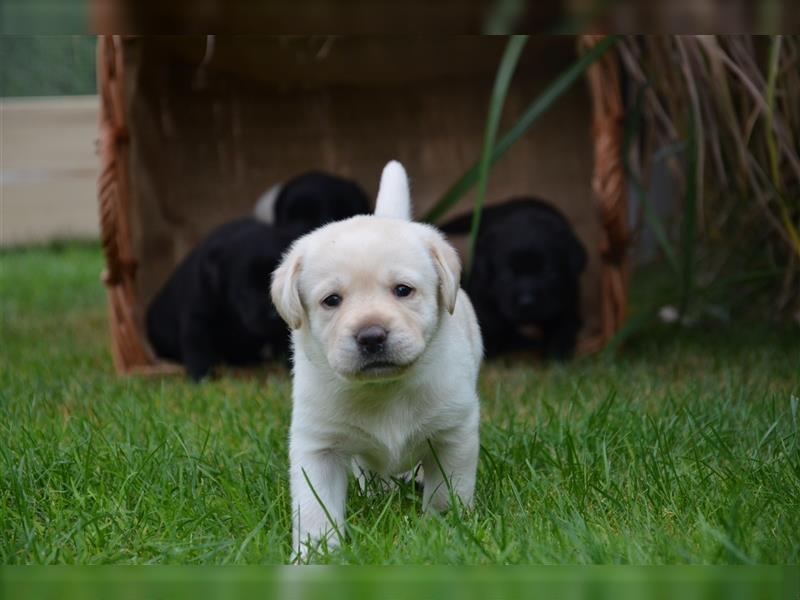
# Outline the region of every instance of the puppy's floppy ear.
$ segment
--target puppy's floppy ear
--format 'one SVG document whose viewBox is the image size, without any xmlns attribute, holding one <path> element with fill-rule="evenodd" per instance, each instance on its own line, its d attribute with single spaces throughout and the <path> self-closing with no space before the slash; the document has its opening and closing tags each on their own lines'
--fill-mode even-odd
<svg viewBox="0 0 800 600">
<path fill-rule="evenodd" d="M 271 297 L 274 305 L 280 315 L 291 329 L 300 329 L 305 313 L 299 293 L 299 277 L 302 260 L 302 246 L 296 242 L 285 255 L 277 269 L 273 272 L 271 288 Z"/>
<path fill-rule="evenodd" d="M 450 314 L 453 314 L 460 285 L 461 265 L 456 251 L 444 238 L 439 232 L 431 227 L 428 245 L 437 273 L 439 281 L 439 290 L 442 302 Z"/>
<path fill-rule="evenodd" d="M 489 253 L 483 253 L 476 248 L 470 273 L 465 279 L 465 287 L 472 295 L 475 285 L 484 286 L 488 286 L 493 282 L 495 270 L 492 267 L 492 262 Z"/>
<path fill-rule="evenodd" d="M 221 264 L 222 259 L 221 255 L 221 251 L 219 247 L 213 247 L 207 254 L 200 268 L 202 290 L 209 299 L 216 298 L 221 291 L 222 287 L 222 278 L 223 268 Z"/>
</svg>

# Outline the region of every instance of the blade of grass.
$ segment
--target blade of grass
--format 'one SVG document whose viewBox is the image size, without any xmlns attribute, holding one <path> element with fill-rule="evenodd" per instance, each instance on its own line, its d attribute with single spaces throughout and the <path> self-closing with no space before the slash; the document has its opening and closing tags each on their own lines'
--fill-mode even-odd
<svg viewBox="0 0 800 600">
<path fill-rule="evenodd" d="M 698 142 L 696 138 L 694 113 L 690 108 L 689 115 L 687 145 L 686 171 L 687 175 L 680 243 L 681 253 L 681 289 L 679 305 L 679 313 L 681 320 L 685 317 L 692 296 L 694 281 L 694 260 L 696 240 L 696 212 L 698 181 Z"/>
<path fill-rule="evenodd" d="M 766 94 L 767 108 L 766 114 L 767 120 L 767 127 L 765 131 L 766 142 L 769 156 L 771 174 L 775 187 L 779 194 L 781 193 L 780 177 L 778 163 L 778 154 L 776 142 L 773 133 L 774 122 L 775 92 L 782 36 L 778 35 L 771 38 L 769 61 L 769 70 Z"/>
<path fill-rule="evenodd" d="M 694 112 L 690 106 L 687 138 L 685 146 L 686 154 L 686 188 L 683 207 L 683 217 L 678 252 L 669 242 L 666 234 L 662 230 L 663 244 L 657 233 L 661 226 L 655 214 L 649 215 L 645 206 L 645 214 L 654 230 L 671 265 L 680 279 L 680 285 L 677 296 L 680 317 L 679 322 L 685 317 L 691 299 L 694 294 L 694 272 L 696 236 L 696 202 L 698 183 L 698 141 L 695 134 Z M 611 339 L 604 350 L 603 355 L 609 358 L 614 356 L 627 339 L 636 334 L 653 321 L 658 313 L 659 306 L 654 305 L 646 308 L 634 318 L 629 318 L 627 322 Z M 640 183 L 634 180 L 639 200 L 647 203 L 646 195 Z M 683 144 L 676 144 L 669 148 L 664 148 L 659 159 L 682 148 Z M 624 157 L 626 170 L 630 170 L 625 152 Z M 624 149 L 629 141 L 625 139 Z M 662 301 L 659 305 L 666 303 Z"/>
<path fill-rule="evenodd" d="M 510 148 L 578 79 L 588 68 L 618 41 L 618 36 L 608 36 L 587 52 L 556 78 L 526 109 L 520 118 L 500 139 L 494 147 L 491 156 L 492 164 L 504 155 Z M 479 164 L 475 163 L 455 182 L 426 214 L 422 217 L 422 221 L 432 223 L 438 221 L 479 179 Z"/>
<path fill-rule="evenodd" d="M 738 169 L 733 168 L 734 172 L 739 170 L 738 179 L 746 177 L 747 168 L 746 147 L 742 134 L 739 118 L 736 111 L 730 85 L 725 66 L 720 56 L 721 52 L 718 36 L 705 35 L 696 37 L 705 52 L 711 74 L 711 82 L 716 91 L 713 95 L 718 107 L 718 115 L 724 125 L 730 139 L 734 142 L 736 159 L 738 163 Z"/>
<path fill-rule="evenodd" d="M 327 507 L 312 484 L 305 469 L 301 469 L 302 474 L 314 497 L 319 505 L 322 509 L 326 517 L 337 537 L 341 546 L 344 544 L 344 536 L 335 520 L 334 520 Z M 305 540 L 298 540 L 298 543 L 305 543 Z M 322 539 L 323 542 L 327 534 Z M 298 549 L 293 548 L 293 552 Z"/>
<path fill-rule="evenodd" d="M 735 74 L 760 112 L 767 112 L 767 104 L 765 99 L 756 84 L 748 75 L 743 68 L 724 52 L 720 51 L 720 58 L 731 72 Z M 791 133 L 786 127 L 782 120 L 774 119 L 773 131 L 777 143 L 783 147 L 788 164 L 794 172 L 796 176 L 800 177 L 800 158 L 794 152 L 795 147 L 792 138 Z"/>
<path fill-rule="evenodd" d="M 528 40 L 528 35 L 516 35 L 510 37 L 497 71 L 492 94 L 486 124 L 482 154 L 479 165 L 478 190 L 475 198 L 467 258 L 465 268 L 465 274 L 469 277 L 476 243 L 488 181 L 489 170 L 500 120 L 508 90 L 520 56 Z"/>
<path fill-rule="evenodd" d="M 635 197 L 643 209 L 645 218 L 653 233 L 664 255 L 675 272 L 679 273 L 679 266 L 675 251 L 659 218 L 655 212 L 642 182 L 630 164 L 630 150 L 633 140 L 637 138 L 641 130 L 642 114 L 642 107 L 644 96 L 650 85 L 646 84 L 637 95 L 636 104 L 629 112 L 625 125 L 622 154 L 625 171 L 635 190 Z M 665 154 L 654 157 L 654 163 L 672 153 L 682 150 L 682 145 L 663 149 Z"/>
<path fill-rule="evenodd" d="M 774 131 L 775 98 L 776 86 L 782 40 L 782 36 L 776 35 L 771 38 L 769 61 L 769 68 L 766 95 L 767 109 L 766 113 L 767 121 L 765 133 L 770 165 L 770 172 L 773 185 L 776 191 L 780 208 L 781 219 L 795 251 L 800 257 L 800 236 L 791 219 L 790 214 L 784 194 L 780 173 L 778 151 Z"/>
<path fill-rule="evenodd" d="M 689 150 L 695 154 L 693 167 L 695 171 L 693 179 L 688 171 L 693 165 L 687 165 L 687 184 L 695 185 L 694 196 L 687 195 L 686 200 L 692 199 L 695 212 L 691 225 L 701 230 L 705 230 L 703 189 L 698 187 L 698 183 L 705 181 L 706 146 L 707 139 L 701 105 L 700 94 L 697 81 L 700 77 L 700 73 L 690 54 L 697 42 L 689 36 L 676 36 L 676 43 L 681 59 L 681 71 L 684 77 L 688 94 L 688 109 L 690 117 L 689 125 L 691 138 L 695 148 Z M 688 222 L 684 220 L 685 226 Z"/>
</svg>

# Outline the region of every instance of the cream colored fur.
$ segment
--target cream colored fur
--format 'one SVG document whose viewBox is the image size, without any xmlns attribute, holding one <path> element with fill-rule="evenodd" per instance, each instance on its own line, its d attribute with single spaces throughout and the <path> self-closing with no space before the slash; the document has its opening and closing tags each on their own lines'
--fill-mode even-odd
<svg viewBox="0 0 800 600">
<path fill-rule="evenodd" d="M 400 163 L 392 162 L 384 169 L 375 216 L 360 216 L 327 225 L 297 240 L 273 275 L 272 295 L 276 307 L 293 330 L 293 408 L 289 443 L 290 477 L 293 518 L 293 546 L 301 555 L 325 536 L 329 545 L 337 545 L 344 521 L 348 473 L 369 471 L 385 479 L 421 465 L 424 475 L 423 507 L 427 510 L 442 510 L 448 506 L 452 491 L 466 506 L 472 503 L 479 444 L 479 409 L 476 382 L 482 356 L 480 331 L 470 301 L 459 287 L 460 266 L 456 253 L 435 228 L 409 221 L 410 203 L 407 178 Z M 370 364 L 355 340 L 359 330 L 376 325 L 388 331 L 382 364 Z M 338 294 L 342 303 L 332 308 L 322 303 L 330 294 Z M 414 293 L 402 298 L 394 292 L 399 284 L 412 288 Z"/>
</svg>

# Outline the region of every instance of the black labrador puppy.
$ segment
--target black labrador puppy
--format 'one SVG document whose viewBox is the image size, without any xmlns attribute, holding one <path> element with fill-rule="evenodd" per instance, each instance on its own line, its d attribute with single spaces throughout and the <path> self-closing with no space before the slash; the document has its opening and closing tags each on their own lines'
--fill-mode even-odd
<svg viewBox="0 0 800 600">
<path fill-rule="evenodd" d="M 294 239 L 326 223 L 370 212 L 369 202 L 365 193 L 356 183 L 318 171 L 311 171 L 294 178 L 281 187 L 267 222 L 257 207 L 258 218 L 250 217 L 233 221 L 216 229 L 195 248 L 177 268 L 164 287 L 149 306 L 146 318 L 147 331 L 151 344 L 158 355 L 184 364 L 190 379 L 199 380 L 207 376 L 215 365 L 222 363 L 237 366 L 257 365 L 267 358 L 288 355 L 289 331 L 272 304 L 268 294 L 271 273 L 277 266 L 282 254 Z"/>
<path fill-rule="evenodd" d="M 370 204 L 367 195 L 357 183 L 319 171 L 310 171 L 292 179 L 282 186 L 275 200 L 272 222 L 279 227 L 291 226 L 301 233 L 306 233 L 326 223 L 341 220 L 357 215 L 370 213 Z"/>
<path fill-rule="evenodd" d="M 587 262 L 586 251 L 562 213 L 546 202 L 532 198 L 518 198 L 484 209 L 476 243 L 473 267 L 465 287 L 475 307 L 482 332 L 487 356 L 533 346 L 536 342 L 532 339 L 531 329 L 538 329 L 543 356 L 548 359 L 564 360 L 572 356 L 578 333 L 581 327 L 579 277 Z M 448 221 L 439 228 L 447 234 L 461 234 L 470 232 L 472 213 Z"/>
<path fill-rule="evenodd" d="M 220 363 L 238 366 L 256 365 L 268 358 L 289 355 L 289 331 L 272 304 L 269 295 L 270 278 L 283 253 L 297 237 L 326 223 L 370 212 L 368 197 L 356 183 L 318 171 L 312 171 L 296 177 L 281 187 L 273 207 L 270 222 L 264 222 L 263 215 L 235 220 L 216 229 L 195 248 L 178 267 L 147 309 L 146 324 L 150 341 L 157 355 L 184 364 L 189 377 L 196 381 L 208 376 L 213 367 Z"/>
<path fill-rule="evenodd" d="M 297 235 L 295 231 L 284 231 L 248 216 L 225 224 L 212 232 L 184 259 L 148 307 L 146 325 L 150 342 L 158 356 L 182 363 L 191 379 L 198 381 L 209 375 L 213 367 L 220 363 L 238 366 L 255 365 L 270 357 L 288 354 L 289 332 L 269 299 L 270 278 L 283 253 Z"/>
</svg>

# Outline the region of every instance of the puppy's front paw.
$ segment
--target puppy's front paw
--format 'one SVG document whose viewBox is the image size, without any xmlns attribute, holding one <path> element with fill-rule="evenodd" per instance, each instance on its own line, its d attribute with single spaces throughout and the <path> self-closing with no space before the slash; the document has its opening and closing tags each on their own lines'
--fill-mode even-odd
<svg viewBox="0 0 800 600">
<path fill-rule="evenodd" d="M 310 550 L 318 547 L 321 542 L 329 549 L 338 546 L 344 531 L 344 513 L 347 485 L 347 466 L 349 459 L 329 450 L 306 450 L 309 442 L 304 442 L 300 436 L 292 434 L 290 438 L 290 473 L 292 493 L 292 503 L 296 507 L 293 517 L 293 550 L 303 556 L 308 556 Z"/>
<path fill-rule="evenodd" d="M 454 500 L 466 507 L 471 507 L 473 500 L 479 448 L 478 414 L 476 410 L 465 417 L 464 421 L 439 440 L 429 442 L 430 452 L 423 460 L 424 483 L 423 496 L 423 508 L 426 512 L 435 511 L 439 512 L 451 508 Z"/>
<path fill-rule="evenodd" d="M 342 533 L 337 529 L 329 527 L 315 535 L 307 531 L 300 533 L 295 532 L 293 539 L 293 563 L 303 564 L 307 562 L 316 555 L 320 555 L 334 551 L 341 547 L 341 541 Z"/>
<path fill-rule="evenodd" d="M 543 356 L 546 360 L 561 361 L 567 361 L 573 357 L 576 340 L 575 332 L 558 332 L 545 339 L 543 343 Z"/>
<path fill-rule="evenodd" d="M 215 357 L 190 349 L 184 352 L 184 363 L 187 376 L 192 382 L 197 383 L 209 378 L 213 375 L 213 371 L 216 361 Z"/>
</svg>

